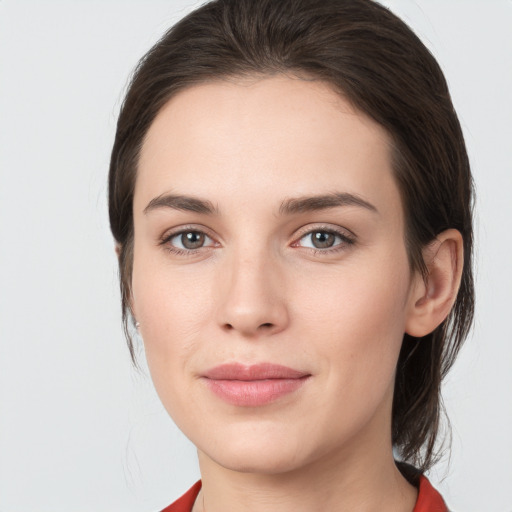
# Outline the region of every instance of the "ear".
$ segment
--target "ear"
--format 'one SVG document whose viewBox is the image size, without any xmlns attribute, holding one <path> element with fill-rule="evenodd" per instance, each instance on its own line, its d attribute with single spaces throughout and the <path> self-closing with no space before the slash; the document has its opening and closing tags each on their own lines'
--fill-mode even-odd
<svg viewBox="0 0 512 512">
<path fill-rule="evenodd" d="M 119 258 L 121 251 L 121 244 L 116 242 L 115 245 L 115 252 L 117 256 L 117 258 Z"/>
<path fill-rule="evenodd" d="M 405 331 L 409 335 L 416 337 L 422 337 L 432 332 L 446 319 L 456 299 L 461 280 L 463 265 L 463 241 L 461 233 L 454 229 L 448 229 L 437 236 L 423 251 L 423 256 L 428 272 L 426 279 L 416 272 L 415 281 L 412 285 Z"/>
</svg>

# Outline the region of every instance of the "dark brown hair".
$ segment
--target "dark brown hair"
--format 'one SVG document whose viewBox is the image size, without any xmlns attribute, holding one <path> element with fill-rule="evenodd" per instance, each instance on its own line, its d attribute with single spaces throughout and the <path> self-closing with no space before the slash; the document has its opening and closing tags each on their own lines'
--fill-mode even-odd
<svg viewBox="0 0 512 512">
<path fill-rule="evenodd" d="M 370 0 L 215 0 L 200 7 L 171 28 L 143 58 L 136 69 L 121 109 L 111 158 L 109 181 L 109 207 L 111 230 L 118 245 L 124 326 L 133 360 L 135 356 L 130 333 L 130 295 L 133 252 L 133 198 L 139 153 L 147 131 L 158 112 L 174 94 L 193 84 L 222 79 L 263 76 L 284 73 L 301 78 L 322 80 L 386 129 L 393 141 L 393 166 L 405 212 L 406 245 L 412 271 L 426 272 L 421 249 L 445 229 L 454 228 L 461 232 L 464 242 L 464 266 L 461 284 L 455 304 L 449 316 L 434 332 L 420 339 L 405 334 L 398 362 L 392 416 L 392 442 L 400 458 L 424 471 L 436 461 L 436 441 L 443 409 L 440 391 L 441 381 L 453 363 L 471 325 L 474 307 L 474 291 L 472 271 L 472 215 L 473 185 L 463 136 L 442 71 L 434 58 L 408 26 L 382 6 Z"/>
</svg>

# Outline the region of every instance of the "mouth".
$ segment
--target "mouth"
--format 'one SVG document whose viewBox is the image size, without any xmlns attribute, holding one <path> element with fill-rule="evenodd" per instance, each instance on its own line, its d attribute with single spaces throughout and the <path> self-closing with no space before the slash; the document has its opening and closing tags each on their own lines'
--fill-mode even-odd
<svg viewBox="0 0 512 512">
<path fill-rule="evenodd" d="M 258 407 L 274 402 L 283 397 L 299 390 L 312 374 L 280 365 L 265 363 L 247 366 L 239 363 L 231 363 L 217 366 L 209 370 L 202 376 L 207 386 L 217 397 L 230 404 L 243 407 Z"/>
</svg>

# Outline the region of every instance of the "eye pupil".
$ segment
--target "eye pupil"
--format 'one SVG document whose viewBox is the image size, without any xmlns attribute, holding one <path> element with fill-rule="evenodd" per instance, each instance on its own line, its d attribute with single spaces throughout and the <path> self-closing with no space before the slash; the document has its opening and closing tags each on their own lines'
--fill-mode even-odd
<svg viewBox="0 0 512 512">
<path fill-rule="evenodd" d="M 333 247 L 335 240 L 335 235 L 331 233 L 324 231 L 318 231 L 313 233 L 312 234 L 312 239 L 313 245 L 317 248 L 324 248 Z"/>
<path fill-rule="evenodd" d="M 193 232 L 186 232 L 181 235 L 181 242 L 184 247 L 188 249 L 196 249 L 201 247 L 204 245 L 205 237 L 204 233 L 192 231 Z"/>
</svg>

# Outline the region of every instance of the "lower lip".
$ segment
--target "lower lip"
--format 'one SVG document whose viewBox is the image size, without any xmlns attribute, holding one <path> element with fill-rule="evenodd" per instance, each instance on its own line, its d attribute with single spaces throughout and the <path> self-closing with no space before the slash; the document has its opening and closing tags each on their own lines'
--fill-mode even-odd
<svg viewBox="0 0 512 512">
<path fill-rule="evenodd" d="M 265 405 L 275 401 L 298 390 L 302 386 L 309 376 L 299 378 L 272 379 L 243 381 L 241 380 L 227 380 L 205 379 L 207 385 L 211 391 L 223 400 L 233 405 L 249 407 L 255 407 Z"/>
</svg>

